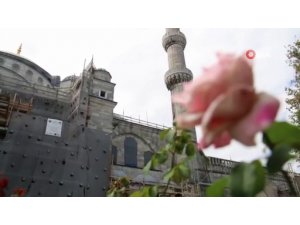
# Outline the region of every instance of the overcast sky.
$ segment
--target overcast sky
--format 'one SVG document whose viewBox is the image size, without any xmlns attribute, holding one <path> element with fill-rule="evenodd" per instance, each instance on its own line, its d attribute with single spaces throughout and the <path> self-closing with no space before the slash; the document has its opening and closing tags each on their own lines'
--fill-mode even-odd
<svg viewBox="0 0 300 225">
<path fill-rule="evenodd" d="M 79 75 L 82 71 L 85 58 L 88 64 L 93 55 L 96 67 L 108 70 L 112 76 L 112 82 L 116 83 L 115 92 L 115 99 L 118 103 L 114 112 L 126 115 L 156 123 L 170 126 L 172 122 L 170 95 L 164 84 L 164 73 L 168 70 L 167 55 L 161 44 L 165 29 L 49 29 L 22 29 L 2 29 L 0 37 L 0 50 L 15 53 L 20 44 L 23 44 L 21 55 L 36 63 L 53 75 L 60 75 L 62 79 L 66 76 L 74 74 Z M 231 52 L 239 54 L 251 48 L 257 52 L 254 60 L 255 82 L 258 92 L 263 90 L 277 96 L 282 102 L 281 108 L 277 120 L 285 120 L 289 118 L 284 105 L 285 94 L 284 89 L 289 83 L 293 76 L 293 71 L 286 62 L 286 46 L 293 43 L 300 34 L 300 29 L 184 29 L 180 30 L 186 35 L 187 41 L 185 52 L 186 66 L 193 71 L 194 77 L 201 75 L 202 67 L 210 65 L 216 61 L 215 55 L 216 51 Z M 208 155 L 241 161 L 255 158 L 263 154 L 261 144 L 251 148 L 247 148 L 235 142 L 231 145 L 221 150 L 215 150 L 211 148 L 204 152 Z"/>
</svg>

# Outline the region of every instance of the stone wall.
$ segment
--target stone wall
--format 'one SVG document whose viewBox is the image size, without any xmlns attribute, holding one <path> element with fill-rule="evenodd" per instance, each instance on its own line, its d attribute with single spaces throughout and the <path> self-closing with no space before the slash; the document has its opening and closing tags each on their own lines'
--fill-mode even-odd
<svg viewBox="0 0 300 225">
<path fill-rule="evenodd" d="M 125 165 L 125 140 L 132 140 L 132 142 L 136 143 L 137 147 L 137 168 L 143 168 L 145 164 L 145 154 L 149 152 L 153 153 L 159 150 L 164 144 L 162 141 L 160 141 L 159 135 L 162 129 L 163 128 L 157 128 L 140 124 L 118 117 L 115 114 L 114 118 L 113 123 L 112 145 L 117 149 L 117 160 L 116 164 L 121 165 Z M 158 169 L 164 169 L 164 167 Z"/>
</svg>

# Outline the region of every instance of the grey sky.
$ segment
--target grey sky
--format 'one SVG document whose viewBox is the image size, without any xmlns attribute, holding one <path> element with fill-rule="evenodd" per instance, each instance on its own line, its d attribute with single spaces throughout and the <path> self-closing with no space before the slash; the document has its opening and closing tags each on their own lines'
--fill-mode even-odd
<svg viewBox="0 0 300 225">
<path fill-rule="evenodd" d="M 165 32 L 164 28 L 158 29 L 22 29 L 2 29 L 0 37 L 0 50 L 7 51 L 15 53 L 21 42 L 23 46 L 21 55 L 35 62 L 53 75 L 59 75 L 63 77 L 73 74 L 79 75 L 82 70 L 85 58 L 88 64 L 93 55 L 96 66 L 107 70 L 111 73 L 113 82 L 117 84 L 115 88 L 115 99 L 118 103 L 114 112 L 122 114 L 124 109 L 125 115 L 146 120 L 169 126 L 171 125 L 171 110 L 170 95 L 164 84 L 164 73 L 168 70 L 167 56 L 161 44 L 162 37 Z M 256 86 L 258 91 L 266 91 L 275 95 L 284 101 L 285 96 L 284 87 L 288 85 L 293 73 L 286 63 L 286 50 L 284 46 L 292 43 L 300 33 L 300 29 L 186 29 L 180 29 L 186 35 L 187 43 L 185 54 L 187 67 L 192 70 L 194 77 L 201 74 L 202 67 L 207 66 L 215 62 L 215 53 L 218 51 L 231 52 L 239 54 L 249 49 L 256 50 L 256 57 L 254 61 L 255 77 Z M 238 143 L 234 143 L 230 146 L 219 150 L 207 149 L 206 154 L 229 159 L 238 160 L 252 159 L 262 154 L 262 144 L 252 148 L 246 148 Z M 283 120 L 287 119 L 284 102 L 277 119 Z"/>
</svg>

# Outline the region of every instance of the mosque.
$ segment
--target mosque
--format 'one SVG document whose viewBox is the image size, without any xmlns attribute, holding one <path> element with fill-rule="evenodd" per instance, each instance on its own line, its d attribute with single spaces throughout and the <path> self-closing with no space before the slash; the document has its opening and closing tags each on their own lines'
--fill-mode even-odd
<svg viewBox="0 0 300 225">
<path fill-rule="evenodd" d="M 21 48 L 16 54 L 0 51 L 0 172 L 9 178 L 9 182 L 6 192 L 10 193 L 15 187 L 21 187 L 27 190 L 26 196 L 73 196 L 77 197 L 86 196 L 105 196 L 113 180 L 126 176 L 130 178 L 132 182 L 131 186 L 132 190 L 148 185 L 158 184 L 166 185 L 162 179 L 162 175 L 166 169 L 163 165 L 159 170 L 154 170 L 145 176 L 142 169 L 150 159 L 153 153 L 165 144 L 160 141 L 159 133 L 167 127 L 114 113 L 114 109 L 117 104 L 114 100 L 114 92 L 115 84 L 111 81 L 112 77 L 108 71 L 97 67 L 92 60 L 83 70 L 79 76 L 69 76 L 61 80 L 59 76 L 54 76 L 50 74 L 43 68 L 21 55 Z M 165 83 L 171 95 L 182 90 L 183 83 L 193 79 L 192 72 L 186 67 L 184 53 L 186 42 L 186 36 L 177 28 L 167 28 L 162 43 L 168 57 L 169 69 L 165 74 Z M 212 157 L 208 157 L 209 164 L 205 164 L 197 158 L 193 163 L 193 174 L 191 180 L 184 185 L 172 187 L 169 196 L 204 196 L 205 188 L 218 178 L 230 173 L 231 169 L 237 162 Z M 260 196 L 285 196 L 289 194 L 288 186 L 280 173 L 269 178 L 269 184 Z M 296 188 L 300 180 L 296 173 L 289 172 Z M 177 104 L 172 105 L 173 118 L 182 111 Z"/>
</svg>

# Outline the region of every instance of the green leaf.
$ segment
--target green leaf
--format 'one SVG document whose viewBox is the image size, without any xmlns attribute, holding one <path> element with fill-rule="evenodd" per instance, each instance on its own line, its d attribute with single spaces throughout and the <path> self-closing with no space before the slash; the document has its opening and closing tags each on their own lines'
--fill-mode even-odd
<svg viewBox="0 0 300 225">
<path fill-rule="evenodd" d="M 171 180 L 177 184 L 179 184 L 183 181 L 189 178 L 190 176 L 191 171 L 190 170 L 187 166 L 181 163 L 181 164 L 176 165 L 173 169 L 167 172 L 164 176 L 164 180 L 167 181 Z"/>
<path fill-rule="evenodd" d="M 285 144 L 297 149 L 300 150 L 300 129 L 296 126 L 290 124 L 286 122 L 274 122 L 271 126 L 264 131 L 264 138 L 263 140 L 265 144 L 266 144 L 272 149 L 277 145 L 281 144 Z"/>
<path fill-rule="evenodd" d="M 174 172 L 172 177 L 170 179 L 177 184 L 180 184 L 184 179 L 179 168 L 177 167 L 179 166 L 173 168 Z"/>
<path fill-rule="evenodd" d="M 282 166 L 289 160 L 295 157 L 290 153 L 291 149 L 289 146 L 285 145 L 279 145 L 273 149 L 272 154 L 269 158 L 267 164 L 267 168 L 270 173 L 275 173 L 281 170 Z"/>
<path fill-rule="evenodd" d="M 163 151 L 157 152 L 155 157 L 157 158 L 159 164 L 162 164 L 167 161 L 168 157 L 168 151 L 164 150 Z"/>
<path fill-rule="evenodd" d="M 265 173 L 264 169 L 259 161 L 258 162 L 257 160 L 249 164 L 247 163 L 242 163 L 233 168 L 232 171 L 230 181 L 230 188 L 232 196 L 242 196 L 247 197 L 254 196 L 264 189 L 265 181 Z"/>
<path fill-rule="evenodd" d="M 191 140 L 191 136 L 189 132 L 190 131 L 187 131 L 183 130 L 180 134 L 179 139 L 182 141 L 180 142 L 186 143 L 190 141 Z"/>
<path fill-rule="evenodd" d="M 169 181 L 171 179 L 175 172 L 175 171 L 174 167 L 173 169 L 171 169 L 166 173 L 164 174 L 163 178 L 165 181 Z"/>
<path fill-rule="evenodd" d="M 154 169 L 160 164 L 162 164 L 166 162 L 168 158 L 169 154 L 169 152 L 167 150 L 163 149 L 161 151 L 154 153 L 151 159 L 146 165 L 143 169 L 144 172 L 149 172 L 150 169 Z"/>
<path fill-rule="evenodd" d="M 166 129 L 160 132 L 160 139 L 163 140 L 165 139 L 167 135 L 171 128 L 167 129 Z"/>
<path fill-rule="evenodd" d="M 175 128 L 171 128 L 164 130 L 160 132 L 160 138 L 161 140 L 165 140 L 165 138 L 168 142 L 172 142 L 175 136 L 176 132 Z"/>
<path fill-rule="evenodd" d="M 185 144 L 179 140 L 178 139 L 175 143 L 174 149 L 175 147 L 175 152 L 178 154 L 182 154 L 183 150 L 184 150 Z"/>
<path fill-rule="evenodd" d="M 222 197 L 224 196 L 224 192 L 225 188 L 228 188 L 230 180 L 230 177 L 228 176 L 226 176 L 216 181 L 210 186 L 206 189 L 206 195 L 209 197 Z"/>
<path fill-rule="evenodd" d="M 193 143 L 189 143 L 187 144 L 186 144 L 185 148 L 185 152 L 188 157 L 190 157 L 194 156 L 196 151 L 195 148 L 194 144 Z"/>
<path fill-rule="evenodd" d="M 144 165 L 143 171 L 146 173 L 148 173 L 152 167 L 152 159 L 150 160 L 149 161 L 146 165 L 145 167 Z"/>
<path fill-rule="evenodd" d="M 139 190 L 134 192 L 129 196 L 132 197 L 157 197 L 158 195 L 158 186 L 151 186 L 153 187 L 146 186 Z"/>
<path fill-rule="evenodd" d="M 132 193 L 130 196 L 131 197 L 149 197 L 149 188 L 151 187 L 146 186 L 148 187 L 144 187 L 141 189 Z"/>
<path fill-rule="evenodd" d="M 166 138 L 165 136 L 166 141 L 170 143 L 174 141 L 174 138 L 176 134 L 176 130 L 173 128 L 174 129 L 170 129 L 166 135 Z"/>
<path fill-rule="evenodd" d="M 152 197 L 157 197 L 158 195 L 158 186 L 155 185 L 155 186 L 150 187 L 149 190 L 149 196 Z"/>
<path fill-rule="evenodd" d="M 121 184 L 125 187 L 128 187 L 130 183 L 130 182 L 126 177 L 122 177 L 120 180 Z"/>
<path fill-rule="evenodd" d="M 190 176 L 191 171 L 190 170 L 187 166 L 183 164 L 179 164 L 178 167 L 179 172 L 183 179 L 184 178 L 189 178 Z"/>
<path fill-rule="evenodd" d="M 116 189 L 116 188 L 113 189 L 108 191 L 107 193 L 107 197 L 115 197 Z"/>
<path fill-rule="evenodd" d="M 168 143 L 168 144 L 165 145 L 162 149 L 163 151 L 163 149 L 167 151 L 168 152 L 172 152 L 173 150 L 173 144 Z"/>
<path fill-rule="evenodd" d="M 140 191 L 136 191 L 131 194 L 130 197 L 143 197 L 144 195 L 144 194 L 143 190 L 138 190 Z"/>
</svg>

